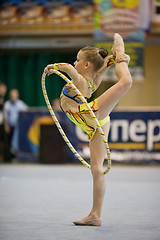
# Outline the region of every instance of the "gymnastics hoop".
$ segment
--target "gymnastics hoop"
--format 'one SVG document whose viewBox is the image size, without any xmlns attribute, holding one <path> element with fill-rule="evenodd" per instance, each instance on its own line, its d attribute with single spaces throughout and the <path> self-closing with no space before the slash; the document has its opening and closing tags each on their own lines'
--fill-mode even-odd
<svg viewBox="0 0 160 240">
<path fill-rule="evenodd" d="M 56 74 L 66 81 L 70 86 L 77 94 L 82 101 L 85 105 L 90 111 L 89 112 L 91 116 L 95 122 L 101 136 L 105 145 L 106 150 L 107 154 L 108 164 L 107 168 L 104 172 L 104 174 L 107 174 L 109 172 L 111 165 L 111 160 L 109 147 L 107 142 L 103 131 L 95 115 L 92 110 L 88 104 L 86 100 L 80 92 L 76 87 L 71 80 L 70 80 L 64 75 L 60 72 L 56 70 L 52 69 L 49 70 L 50 73 L 54 73 Z M 42 82 L 41 80 L 42 85 L 42 89 L 45 100 L 50 113 L 58 129 L 66 143 L 75 156 L 79 159 L 81 163 L 89 168 L 91 168 L 91 167 L 78 153 L 70 142 L 63 130 L 53 110 L 49 101 L 45 85 L 45 81 L 46 73 L 43 72 L 42 77 Z"/>
</svg>

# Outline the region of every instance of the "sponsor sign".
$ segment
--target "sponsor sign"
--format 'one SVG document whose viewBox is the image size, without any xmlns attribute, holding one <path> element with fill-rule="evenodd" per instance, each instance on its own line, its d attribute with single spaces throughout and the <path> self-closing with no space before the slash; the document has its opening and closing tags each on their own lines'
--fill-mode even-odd
<svg viewBox="0 0 160 240">
<path fill-rule="evenodd" d="M 40 110 L 36 109 L 38 110 L 32 110 L 28 112 L 20 112 L 19 116 L 18 131 L 19 129 L 18 144 L 18 151 L 16 155 L 17 159 L 21 161 L 30 162 L 37 162 L 39 161 L 39 157 L 40 141 L 41 135 L 40 128 L 41 130 L 41 125 L 50 125 L 54 124 L 54 122 L 48 110 L 43 110 L 45 111 Z M 78 146 L 78 139 L 75 134 L 75 130 L 74 125 L 67 117 L 64 112 L 57 112 L 56 115 L 59 120 L 61 124 L 66 126 L 66 134 L 73 144 L 74 147 Z M 76 160 L 69 148 L 65 148 L 68 150 L 66 151 L 68 162 L 72 162 Z M 54 140 L 53 142 L 53 150 L 55 150 L 54 147 Z M 56 142 L 58 140 L 56 139 L 55 139 Z M 46 139 L 46 143 L 47 145 L 47 141 Z"/>
<path fill-rule="evenodd" d="M 112 150 L 112 159 L 119 161 L 134 161 L 132 162 L 141 161 L 149 161 L 153 160 L 160 161 L 160 112 L 146 111 L 138 112 L 113 112 L 111 115 L 111 128 L 109 137 L 110 147 Z"/>
<path fill-rule="evenodd" d="M 120 111 L 113 111 L 110 116 L 111 118 L 111 124 L 108 142 L 111 150 L 111 158 L 113 161 L 141 163 L 148 162 L 154 162 L 152 161 L 160 162 L 160 109 L 154 109 L 150 111 L 140 110 Z M 39 161 L 40 126 L 40 124 L 52 124 L 53 122 L 50 116 L 49 112 L 35 111 L 37 112 L 24 112 L 20 113 L 19 124 L 19 150 L 17 156 L 19 160 L 26 161 Z M 58 118 L 61 124 L 64 124 L 66 127 L 66 134 L 69 139 L 76 149 L 85 160 L 89 161 L 90 155 L 88 138 L 87 135 L 70 121 L 63 112 L 58 112 Z M 78 161 L 72 153 L 69 147 L 66 153 L 67 155 L 68 162 L 76 162 Z M 53 149 L 54 147 L 54 141 L 53 143 Z M 47 145 L 47 139 L 46 142 Z"/>
</svg>

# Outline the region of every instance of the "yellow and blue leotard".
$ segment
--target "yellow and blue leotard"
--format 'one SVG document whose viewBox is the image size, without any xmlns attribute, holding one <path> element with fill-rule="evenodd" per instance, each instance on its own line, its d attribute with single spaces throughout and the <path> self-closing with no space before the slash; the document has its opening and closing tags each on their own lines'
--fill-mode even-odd
<svg viewBox="0 0 160 240">
<path fill-rule="evenodd" d="M 89 141 L 90 140 L 91 140 L 95 133 L 97 128 L 96 124 L 93 119 L 88 117 L 87 115 L 88 115 L 90 111 L 85 105 L 81 99 L 76 95 L 72 96 L 69 93 L 69 91 L 71 87 L 66 84 L 63 88 L 62 91 L 65 96 L 75 101 L 79 104 L 78 107 L 79 112 L 73 113 L 70 111 L 65 112 L 69 119 L 74 123 L 83 131 L 87 133 Z M 96 98 L 95 100 L 89 103 L 89 105 L 94 113 L 98 111 L 98 102 Z M 104 119 L 99 121 L 101 127 L 105 125 L 109 120 L 110 122 L 110 117 L 108 116 Z"/>
</svg>

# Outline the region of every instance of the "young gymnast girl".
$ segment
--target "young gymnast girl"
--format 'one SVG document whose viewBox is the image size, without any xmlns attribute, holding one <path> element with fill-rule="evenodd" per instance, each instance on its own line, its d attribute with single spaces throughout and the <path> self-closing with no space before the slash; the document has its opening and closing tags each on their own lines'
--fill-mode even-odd
<svg viewBox="0 0 160 240">
<path fill-rule="evenodd" d="M 107 139 L 108 136 L 110 121 L 109 115 L 118 102 L 121 97 L 128 91 L 132 84 L 132 79 L 128 67 L 130 57 L 124 53 L 124 43 L 122 38 L 119 34 L 115 33 L 113 46 L 111 52 L 113 54 L 107 57 L 108 51 L 104 49 L 100 49 L 96 47 L 86 47 L 81 49 L 77 55 L 77 59 L 74 63 L 75 67 L 67 63 L 62 63 L 50 64 L 45 68 L 44 72 L 49 75 L 52 74 L 48 71 L 51 69 L 59 70 L 65 72 L 72 80 L 72 81 L 86 99 L 90 98 L 92 93 L 97 89 L 101 82 L 103 74 L 107 71 L 111 64 L 113 57 L 115 60 L 115 73 L 118 78 L 118 82 L 89 104 L 92 110 L 95 114 L 103 130 Z M 106 153 L 105 145 L 95 123 L 91 117 L 89 111 L 80 99 L 76 95 L 73 89 L 67 84 L 63 88 L 61 95 L 61 106 L 63 110 L 69 118 L 72 121 L 88 134 L 89 142 L 91 171 L 93 178 L 93 205 L 91 211 L 88 216 L 72 222 L 76 225 L 100 226 L 102 222 L 101 215 L 103 202 L 106 186 L 103 170 L 103 164 Z"/>
</svg>

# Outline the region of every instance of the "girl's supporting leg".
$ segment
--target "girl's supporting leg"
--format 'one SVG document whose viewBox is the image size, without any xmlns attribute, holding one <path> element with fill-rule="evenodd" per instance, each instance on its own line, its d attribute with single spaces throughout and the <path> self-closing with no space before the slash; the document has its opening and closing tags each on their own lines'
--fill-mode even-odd
<svg viewBox="0 0 160 240">
<path fill-rule="evenodd" d="M 106 150 L 101 136 L 98 130 L 97 130 L 89 144 L 90 149 L 91 169 L 92 174 L 93 178 L 93 206 L 91 211 L 89 215 L 86 217 L 79 220 L 74 221 L 73 223 L 77 225 L 87 225 L 100 226 L 101 224 L 101 214 L 104 197 L 105 193 L 106 185 L 103 166 L 104 159 L 106 155 Z M 110 122 L 108 122 L 102 127 L 106 137 L 106 139 L 108 138 L 108 134 L 109 130 Z"/>
<path fill-rule="evenodd" d="M 102 138 L 98 130 L 97 130 L 93 138 L 90 142 L 90 156 L 91 166 L 91 170 L 93 177 L 93 206 L 90 214 L 97 217 L 97 218 L 101 218 L 101 214 L 103 202 L 106 186 L 104 171 L 103 165 L 104 161 L 104 158 L 107 156 L 105 146 Z M 110 122 L 107 122 L 102 128 L 104 132 L 106 139 L 108 139 L 109 128 L 110 126 Z"/>
</svg>

